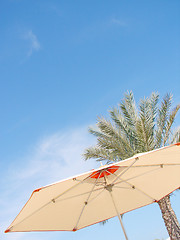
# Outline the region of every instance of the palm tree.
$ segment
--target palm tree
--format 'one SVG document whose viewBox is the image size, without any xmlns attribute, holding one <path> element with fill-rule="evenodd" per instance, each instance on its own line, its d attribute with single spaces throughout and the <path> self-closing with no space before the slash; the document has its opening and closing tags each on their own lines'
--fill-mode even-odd
<svg viewBox="0 0 180 240">
<path fill-rule="evenodd" d="M 103 117 L 99 117 L 97 123 L 96 128 L 89 128 L 90 133 L 97 137 L 97 145 L 87 148 L 83 154 L 86 160 L 92 158 L 98 161 L 105 161 L 108 163 L 125 159 L 130 157 L 138 153 L 146 152 L 155 149 L 180 141 L 180 128 L 173 133 L 172 128 L 177 113 L 180 108 L 180 104 L 173 109 L 172 108 L 172 94 L 166 94 L 160 104 L 159 103 L 159 94 L 154 92 L 147 98 L 142 99 L 141 98 L 138 109 L 135 103 L 134 97 L 132 92 L 129 92 L 124 95 L 124 98 L 117 107 L 114 108 L 109 111 L 111 120 L 107 120 Z M 167 230 L 171 240 L 175 240 L 180 239 L 180 225 L 170 203 L 170 196 L 168 195 L 158 202 Z"/>
</svg>

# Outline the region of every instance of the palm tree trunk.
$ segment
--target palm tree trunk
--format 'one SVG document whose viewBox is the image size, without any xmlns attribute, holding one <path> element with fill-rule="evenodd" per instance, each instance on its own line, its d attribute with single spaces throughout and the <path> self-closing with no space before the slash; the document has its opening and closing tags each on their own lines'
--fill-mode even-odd
<svg viewBox="0 0 180 240">
<path fill-rule="evenodd" d="M 171 240 L 180 240 L 180 225 L 174 212 L 171 206 L 170 200 L 170 196 L 169 195 L 158 201 L 159 206 L 161 210 L 162 216 L 167 230 Z"/>
</svg>

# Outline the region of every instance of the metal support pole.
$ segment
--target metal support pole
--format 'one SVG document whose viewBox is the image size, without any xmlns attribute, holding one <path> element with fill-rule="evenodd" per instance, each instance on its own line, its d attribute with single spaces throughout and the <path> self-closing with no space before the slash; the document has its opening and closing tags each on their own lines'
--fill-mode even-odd
<svg viewBox="0 0 180 240">
<path fill-rule="evenodd" d="M 121 216 L 119 213 L 116 205 L 113 197 L 112 191 L 109 191 L 110 195 L 112 199 L 112 201 L 114 205 L 116 212 L 120 222 L 124 235 L 126 239 L 127 240 L 128 240 L 128 238 L 123 224 Z"/>
<path fill-rule="evenodd" d="M 113 184 L 109 184 L 108 181 L 107 176 L 106 178 L 106 174 L 104 171 L 105 186 L 106 184 L 105 188 L 109 193 L 110 195 L 115 209 L 119 220 L 123 231 L 124 235 L 126 239 L 127 240 L 128 240 L 128 238 L 123 224 L 121 216 L 118 211 L 113 195 L 112 191 L 113 187 Z"/>
</svg>

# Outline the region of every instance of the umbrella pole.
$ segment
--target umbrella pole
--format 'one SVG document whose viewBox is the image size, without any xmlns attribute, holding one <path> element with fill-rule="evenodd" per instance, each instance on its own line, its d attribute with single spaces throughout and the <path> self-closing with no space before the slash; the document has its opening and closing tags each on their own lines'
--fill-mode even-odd
<svg viewBox="0 0 180 240">
<path fill-rule="evenodd" d="M 126 239 L 127 240 L 128 240 L 128 239 L 125 228 L 124 227 L 120 213 L 119 213 L 115 202 L 114 199 L 112 192 L 112 188 L 114 186 L 110 184 L 109 185 L 108 180 L 106 176 L 106 173 L 104 173 L 104 177 L 106 185 L 105 189 L 109 192 L 110 195 L 115 209 L 118 217 L 119 219 L 119 221 L 121 225 L 124 235 Z"/>
<path fill-rule="evenodd" d="M 111 195 L 112 201 L 116 211 L 117 215 L 119 219 L 119 221 L 121 225 L 124 235 L 126 239 L 127 240 L 128 240 L 128 238 L 123 224 L 121 216 L 118 211 L 118 210 L 113 197 L 112 191 L 109 191 L 110 195 Z"/>
<path fill-rule="evenodd" d="M 109 184 L 108 185 L 108 180 L 105 173 L 104 174 L 104 178 L 106 183 L 106 187 L 105 188 L 109 193 L 110 195 L 115 209 L 120 223 L 125 237 L 126 239 L 127 240 L 128 240 L 128 238 L 124 227 L 120 213 L 118 211 L 114 198 L 112 193 L 112 189 L 113 185 Z"/>
</svg>

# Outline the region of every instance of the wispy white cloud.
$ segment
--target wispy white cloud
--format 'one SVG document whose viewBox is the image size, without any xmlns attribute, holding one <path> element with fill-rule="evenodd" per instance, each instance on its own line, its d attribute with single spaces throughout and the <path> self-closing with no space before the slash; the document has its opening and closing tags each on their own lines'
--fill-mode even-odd
<svg viewBox="0 0 180 240">
<path fill-rule="evenodd" d="M 24 39 L 28 41 L 29 41 L 29 49 L 27 55 L 29 57 L 31 56 L 34 51 L 39 51 L 41 47 L 41 46 L 38 40 L 36 35 L 31 31 L 33 30 L 28 30 L 24 35 Z"/>
<path fill-rule="evenodd" d="M 30 196 L 33 190 L 40 187 L 51 183 L 92 169 L 98 165 L 93 161 L 84 161 L 81 154 L 86 147 L 94 143 L 94 139 L 88 134 L 86 126 L 85 128 L 79 128 L 66 132 L 60 132 L 44 137 L 34 145 L 28 153 L 19 161 L 14 161 L 13 165 L 8 168 L 6 173 L 1 176 L 3 180 L 3 189 L 0 189 L 3 194 L 0 200 L 1 209 L 0 222 L 1 229 L 0 232 L 0 239 L 8 240 L 12 239 L 17 240 L 29 239 L 34 240 L 48 239 L 42 232 L 40 236 L 38 233 L 34 234 L 20 233 L 4 234 L 1 230 L 5 230 L 19 212 Z"/>
<path fill-rule="evenodd" d="M 88 168 L 92 165 L 92 161 L 85 162 L 82 157 L 82 153 L 85 147 L 86 147 L 94 141 L 87 131 L 87 128 L 79 128 L 71 131 L 67 131 L 66 133 L 59 132 L 43 138 L 34 146 L 33 150 L 27 161 L 28 163 L 25 169 L 20 173 L 18 173 L 16 177 L 24 179 L 33 176 L 37 176 L 37 173 L 41 175 L 40 179 L 44 178 L 47 182 L 46 178 L 48 175 L 48 181 L 53 182 L 51 181 L 56 181 L 69 176 L 80 173 L 86 170 L 91 170 Z"/>
</svg>

